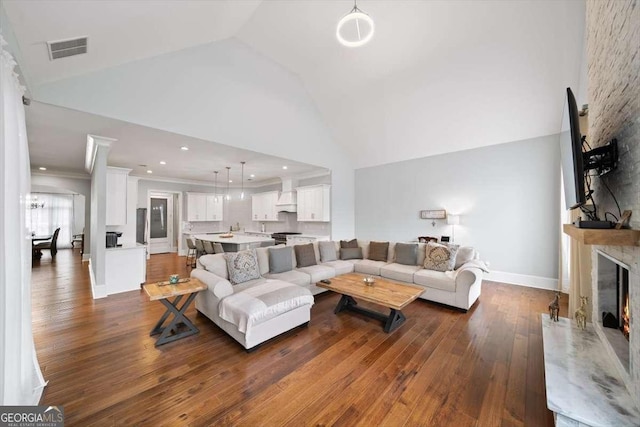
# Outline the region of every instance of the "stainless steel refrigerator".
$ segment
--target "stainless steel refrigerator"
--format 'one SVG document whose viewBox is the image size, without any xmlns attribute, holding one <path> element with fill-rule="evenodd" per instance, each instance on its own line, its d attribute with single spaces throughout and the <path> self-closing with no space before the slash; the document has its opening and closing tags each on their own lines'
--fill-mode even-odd
<svg viewBox="0 0 640 427">
<path fill-rule="evenodd" d="M 147 208 L 138 208 L 136 211 L 136 242 L 142 244 L 146 244 L 146 238 L 147 216 Z"/>
</svg>

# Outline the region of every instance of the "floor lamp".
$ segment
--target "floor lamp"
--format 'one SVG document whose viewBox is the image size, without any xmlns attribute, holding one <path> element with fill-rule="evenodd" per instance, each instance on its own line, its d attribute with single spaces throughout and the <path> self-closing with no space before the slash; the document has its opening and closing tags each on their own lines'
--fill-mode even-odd
<svg viewBox="0 0 640 427">
<path fill-rule="evenodd" d="M 459 224 L 460 222 L 460 216 L 458 215 L 448 215 L 447 218 L 447 224 L 451 225 L 452 227 L 452 244 L 455 240 L 455 226 Z"/>
</svg>

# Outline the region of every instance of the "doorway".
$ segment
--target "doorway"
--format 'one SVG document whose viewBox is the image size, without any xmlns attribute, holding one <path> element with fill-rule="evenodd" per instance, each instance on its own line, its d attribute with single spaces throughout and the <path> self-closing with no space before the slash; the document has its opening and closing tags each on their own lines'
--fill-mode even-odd
<svg viewBox="0 0 640 427">
<path fill-rule="evenodd" d="M 173 252 L 176 251 L 173 244 L 174 226 L 173 194 L 154 193 L 150 193 L 149 200 L 149 253 L 153 254 Z"/>
</svg>

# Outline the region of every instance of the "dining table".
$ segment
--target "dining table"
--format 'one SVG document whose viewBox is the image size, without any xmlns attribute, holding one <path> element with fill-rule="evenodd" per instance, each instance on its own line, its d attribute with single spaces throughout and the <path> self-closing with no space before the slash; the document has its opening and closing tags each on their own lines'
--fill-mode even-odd
<svg viewBox="0 0 640 427">
<path fill-rule="evenodd" d="M 51 235 L 32 235 L 31 239 L 32 243 L 32 257 L 35 259 L 39 259 L 43 256 L 41 250 L 36 248 L 36 246 L 37 242 L 48 241 L 52 239 L 53 235 L 49 234 Z"/>
</svg>

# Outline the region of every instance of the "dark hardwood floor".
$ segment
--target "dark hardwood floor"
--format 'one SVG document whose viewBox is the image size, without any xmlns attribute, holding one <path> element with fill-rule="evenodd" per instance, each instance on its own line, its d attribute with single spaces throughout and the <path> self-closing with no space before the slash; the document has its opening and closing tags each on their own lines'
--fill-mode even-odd
<svg viewBox="0 0 640 427">
<path fill-rule="evenodd" d="M 333 314 L 339 296 L 328 292 L 317 296 L 309 327 L 296 329 L 273 340 L 250 354 L 191 306 L 188 313 L 201 333 L 157 348 L 149 332 L 164 310 L 160 302 L 150 302 L 142 290 L 92 300 L 87 263 L 81 264 L 79 250 L 60 250 L 54 262 L 46 254 L 33 268 L 33 328 L 38 358 L 48 385 L 45 389 L 41 405 L 63 405 L 68 426 L 105 425 L 177 425 L 300 426 L 304 425 L 425 426 L 553 426 L 553 418 L 546 405 L 540 313 L 546 311 L 552 292 L 485 281 L 479 302 L 467 314 L 418 299 L 404 310 L 408 321 L 392 334 L 383 333 L 380 322 L 351 313 Z M 149 282 L 164 280 L 172 273 L 189 274 L 183 257 L 169 254 L 151 256 L 146 276 Z M 566 301 L 560 313 L 567 313 Z"/>
</svg>

